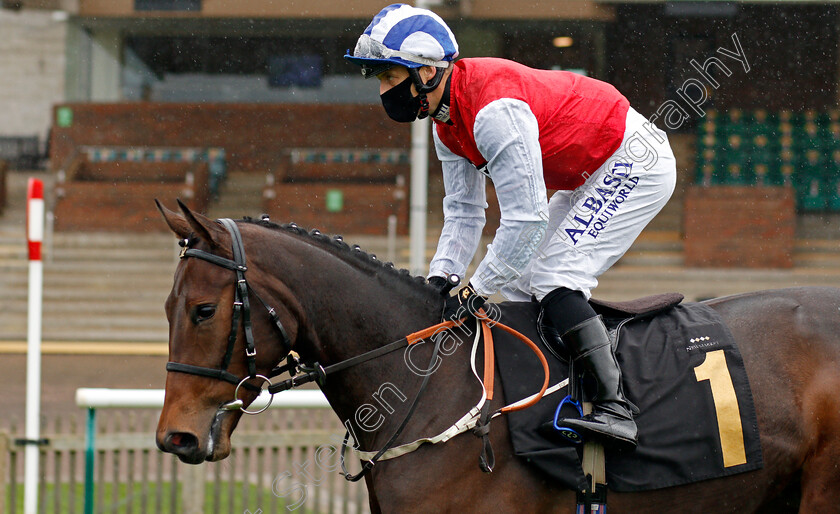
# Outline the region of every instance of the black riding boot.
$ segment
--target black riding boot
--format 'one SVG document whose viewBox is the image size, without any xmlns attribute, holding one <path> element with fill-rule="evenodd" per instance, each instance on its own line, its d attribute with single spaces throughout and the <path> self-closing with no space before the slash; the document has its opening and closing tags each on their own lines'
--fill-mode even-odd
<svg viewBox="0 0 840 514">
<path fill-rule="evenodd" d="M 585 440 L 591 438 L 599 441 L 606 447 L 622 450 L 633 450 L 637 443 L 637 428 L 632 416 L 629 405 L 623 393 L 620 370 L 614 354 L 606 327 L 600 315 L 581 322 L 562 335 L 562 340 L 577 363 L 582 363 L 584 369 L 592 375 L 597 383 L 597 394 L 591 400 L 593 405 L 591 413 L 581 418 L 566 418 L 558 420 L 558 424 L 572 429 L 579 433 Z"/>
</svg>

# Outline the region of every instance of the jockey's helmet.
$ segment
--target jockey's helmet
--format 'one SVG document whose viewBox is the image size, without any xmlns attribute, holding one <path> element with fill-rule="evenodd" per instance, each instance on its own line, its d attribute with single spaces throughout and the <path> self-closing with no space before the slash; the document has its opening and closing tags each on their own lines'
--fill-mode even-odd
<svg viewBox="0 0 840 514">
<path fill-rule="evenodd" d="M 411 71 L 424 66 L 430 66 L 445 69 L 458 55 L 458 45 L 452 32 L 444 21 L 432 11 L 403 4 L 393 4 L 385 8 L 377 14 L 359 38 L 352 54 L 348 51 L 344 59 L 361 66 L 365 78 L 373 77 L 395 65 L 405 66 Z"/>
</svg>

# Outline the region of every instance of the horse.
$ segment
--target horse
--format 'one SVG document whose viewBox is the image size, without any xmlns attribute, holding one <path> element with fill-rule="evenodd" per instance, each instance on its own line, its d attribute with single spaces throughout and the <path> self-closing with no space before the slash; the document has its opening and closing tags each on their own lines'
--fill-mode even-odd
<svg viewBox="0 0 840 514">
<path fill-rule="evenodd" d="M 475 405 L 479 392 L 469 365 L 469 344 L 452 344 L 445 352 L 426 343 L 415 347 L 413 361 L 423 367 L 435 358 L 436 370 L 425 376 L 407 372 L 405 351 L 381 351 L 365 361 L 356 358 L 440 322 L 443 299 L 427 282 L 329 236 L 263 220 L 211 220 L 179 203 L 182 214 L 157 205 L 169 227 L 182 242 L 186 255 L 176 267 L 173 288 L 164 305 L 169 324 L 169 361 L 164 402 L 156 432 L 157 447 L 191 464 L 224 459 L 230 453 L 230 438 L 243 412 L 237 407 L 247 407 L 257 396 L 262 378 L 294 350 L 302 362 L 321 364 L 317 371 L 350 360 L 352 364 L 318 382 L 341 423 L 368 427 L 355 433 L 360 450 L 378 451 L 404 427 L 395 444 L 439 433 Z M 834 288 L 803 287 L 748 293 L 705 301 L 723 318 L 736 339 L 750 378 L 764 460 L 762 469 L 689 484 L 642 492 L 610 493 L 609 512 L 638 514 L 676 511 L 688 513 L 840 512 L 840 291 Z M 488 436 L 497 458 L 492 473 L 481 472 L 476 462 L 482 442 L 469 434 L 458 435 L 443 444 L 426 444 L 397 458 L 377 462 L 364 476 L 372 512 L 574 512 L 576 492 L 558 486 L 514 454 L 504 417 L 495 420 Z M 492 409 L 501 407 L 503 394 L 496 380 Z M 413 406 L 404 400 L 423 386 L 427 389 Z M 371 398 L 379 394 L 379 409 Z"/>
</svg>

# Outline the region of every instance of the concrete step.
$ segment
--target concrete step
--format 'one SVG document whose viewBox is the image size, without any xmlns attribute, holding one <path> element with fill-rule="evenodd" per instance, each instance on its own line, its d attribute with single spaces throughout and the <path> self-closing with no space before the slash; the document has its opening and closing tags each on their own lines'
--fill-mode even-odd
<svg viewBox="0 0 840 514">
<path fill-rule="evenodd" d="M 107 303 L 132 302 L 141 303 L 159 301 L 161 310 L 170 289 L 171 285 L 154 289 L 148 288 L 133 290 L 122 290 L 111 288 L 98 290 L 93 288 L 86 288 L 79 290 L 56 288 L 45 285 L 43 296 L 45 302 L 56 301 L 54 302 L 69 301 L 79 302 L 84 301 Z M 24 288 L 17 292 L 13 291 L 7 293 L 6 296 L 11 299 L 18 298 L 26 298 L 27 292 Z"/>
<path fill-rule="evenodd" d="M 131 330 L 144 329 L 152 329 L 164 332 L 168 326 L 165 317 L 162 312 L 156 317 L 138 317 L 116 316 L 105 317 L 101 316 L 95 317 L 89 317 L 77 315 L 52 316 L 44 318 L 44 327 L 60 327 L 66 330 L 73 329 L 92 329 L 97 328 L 105 330 L 118 330 L 127 329 Z M 0 322 L 4 322 L 4 326 L 13 327 L 17 325 L 25 329 L 26 323 L 16 322 L 12 319 L 6 319 L 7 315 L 0 315 Z"/>
<path fill-rule="evenodd" d="M 246 216 L 257 217 L 263 212 L 262 201 L 263 190 L 266 183 L 266 175 L 261 173 L 248 173 L 240 172 L 230 174 L 220 189 L 219 199 L 208 207 L 208 216 L 215 218 L 227 217 L 237 219 Z"/>
<path fill-rule="evenodd" d="M 663 266 L 681 266 L 684 262 L 684 257 L 681 251 L 644 251 L 631 249 L 615 264 L 619 266 L 629 265 L 634 266 L 648 266 L 652 267 Z"/>
<path fill-rule="evenodd" d="M 42 325 L 42 339 L 50 341 L 123 341 L 152 342 L 165 343 L 168 339 L 168 327 L 166 323 L 160 324 L 149 322 L 142 322 L 131 324 L 72 324 L 64 320 L 52 321 L 44 318 Z M 4 330 L 2 340 L 12 340 L 25 341 L 27 337 L 27 327 L 25 322 L 8 322 L 4 321 Z"/>
<path fill-rule="evenodd" d="M 146 319 L 159 319 L 164 317 L 163 303 L 167 297 L 156 296 L 147 298 L 140 301 L 114 301 L 110 298 L 78 298 L 68 301 L 62 297 L 61 299 L 52 298 L 45 300 L 43 308 L 44 316 L 48 318 L 58 318 L 68 316 L 88 316 L 93 313 L 97 316 L 103 316 L 108 317 L 113 316 L 140 317 Z M 27 306 L 26 301 L 5 303 L 0 316 L 8 314 L 16 316 L 26 312 Z"/>
<path fill-rule="evenodd" d="M 110 330 L 98 328 L 90 329 L 73 329 L 69 338 L 67 328 L 61 327 L 50 327 L 45 325 L 42 331 L 42 340 L 47 341 L 74 341 L 107 342 L 139 342 L 166 343 L 168 339 L 166 330 L 160 330 L 139 328 L 135 329 Z M 13 331 L 3 335 L 3 341 L 26 341 L 26 335 L 25 328 L 21 331 Z"/>
<path fill-rule="evenodd" d="M 69 263 L 61 267 L 68 271 L 44 270 L 44 276 L 45 286 L 58 289 L 64 289 L 76 287 L 89 287 L 99 289 L 107 288 L 117 290 L 140 287 L 157 289 L 171 286 L 173 273 L 158 273 L 157 269 L 142 270 L 151 272 L 145 273 L 130 273 L 134 269 L 124 270 L 117 270 L 110 268 L 102 270 L 73 270 Z M 0 286 L 26 284 L 28 280 L 28 274 L 14 273 L 0 275 Z M 126 271 L 126 274 L 119 271 Z"/>
<path fill-rule="evenodd" d="M 799 286 L 827 286 L 840 287 L 840 268 L 833 270 L 807 269 L 780 270 L 724 269 L 687 268 L 680 266 L 661 266 L 654 268 L 647 266 L 617 266 L 609 270 L 600 278 L 599 285 L 595 291 L 595 296 L 607 300 L 627 300 L 637 297 L 669 291 L 681 292 L 690 300 L 697 300 L 766 289 Z"/>
</svg>

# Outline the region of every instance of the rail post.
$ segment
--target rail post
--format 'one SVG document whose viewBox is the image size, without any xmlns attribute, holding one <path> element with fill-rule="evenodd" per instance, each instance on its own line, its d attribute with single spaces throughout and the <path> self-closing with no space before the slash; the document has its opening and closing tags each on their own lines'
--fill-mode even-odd
<svg viewBox="0 0 840 514">
<path fill-rule="evenodd" d="M 94 495 L 95 489 L 94 474 L 95 452 L 96 420 L 96 408 L 88 408 L 85 443 L 85 472 L 84 495 L 84 514 L 94 514 Z"/>
<path fill-rule="evenodd" d="M 27 350 L 25 438 L 20 442 L 25 446 L 24 497 L 24 514 L 36 514 L 38 509 L 39 446 L 40 442 L 41 346 L 43 279 L 43 264 L 41 260 L 41 248 L 44 230 L 44 211 L 43 184 L 41 180 L 29 178 L 27 192 L 27 210 L 26 217 L 29 264 Z"/>
</svg>

